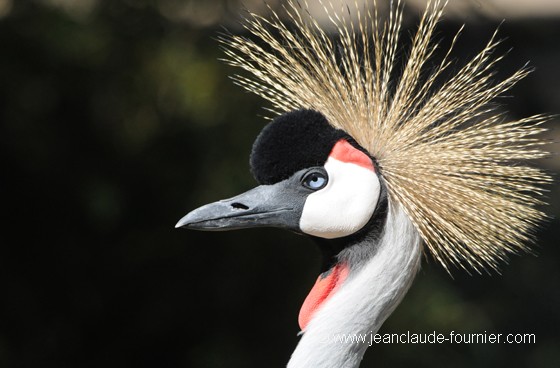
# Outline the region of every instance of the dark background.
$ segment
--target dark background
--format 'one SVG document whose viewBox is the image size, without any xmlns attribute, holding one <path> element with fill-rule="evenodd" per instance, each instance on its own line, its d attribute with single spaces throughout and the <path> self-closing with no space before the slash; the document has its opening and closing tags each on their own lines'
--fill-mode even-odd
<svg viewBox="0 0 560 368">
<path fill-rule="evenodd" d="M 255 185 L 248 171 L 248 154 L 253 140 L 265 122 L 265 102 L 233 85 L 227 76 L 237 72 L 217 60 L 223 56 L 215 39 L 222 24 L 235 31 L 240 5 L 234 1 L 205 1 L 212 13 L 195 13 L 197 2 L 188 2 L 181 14 L 179 1 L 89 0 L 77 5 L 69 1 L 0 1 L 0 157 L 2 161 L 0 255 L 0 367 L 280 367 L 286 363 L 298 340 L 297 312 L 318 273 L 318 252 L 306 238 L 273 229 L 220 233 L 204 233 L 174 230 L 174 223 L 188 211 L 204 203 L 234 195 Z M 560 367 L 560 194 L 556 183 L 551 189 L 547 211 L 552 219 L 538 231 L 535 255 L 513 256 L 500 275 L 468 275 L 456 269 L 452 278 L 429 257 L 410 292 L 379 332 L 535 333 L 536 344 L 491 344 L 379 345 L 368 351 L 363 366 L 420 367 Z M 529 62 L 537 70 L 500 101 L 514 119 L 541 112 L 560 113 L 560 18 L 506 20 L 499 33 L 507 38 L 502 49 L 513 48 L 500 67 L 500 78 Z M 469 23 L 456 53 L 458 59 L 475 55 L 501 21 L 474 14 L 442 22 L 438 37 L 448 41 L 463 22 Z M 558 156 L 537 163 L 554 172 L 560 165 Z M 560 119 L 551 120 L 549 138 L 558 139 Z"/>
</svg>

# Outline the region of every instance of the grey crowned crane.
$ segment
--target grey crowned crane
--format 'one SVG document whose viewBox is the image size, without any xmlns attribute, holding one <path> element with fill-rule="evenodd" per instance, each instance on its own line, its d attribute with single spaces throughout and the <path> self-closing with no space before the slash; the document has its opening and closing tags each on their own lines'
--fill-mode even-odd
<svg viewBox="0 0 560 368">
<path fill-rule="evenodd" d="M 324 7 L 338 31 L 338 38 L 333 40 L 295 0 L 285 7 L 291 27 L 287 26 L 272 10 L 270 20 L 250 12 L 245 26 L 260 42 L 237 36 L 225 36 L 222 40 L 229 63 L 253 74 L 254 78 L 235 76 L 237 83 L 270 101 L 277 115 L 262 131 L 254 143 L 250 159 L 251 171 L 260 185 L 239 196 L 202 206 L 183 217 L 175 226 L 201 230 L 224 230 L 266 226 L 283 228 L 310 236 L 318 245 L 323 255 L 323 269 L 300 311 L 299 322 L 303 335 L 287 367 L 358 367 L 368 344 L 343 344 L 335 336 L 375 333 L 403 298 L 419 269 L 424 248 L 447 269 L 451 266 L 478 271 L 497 268 L 509 253 L 526 249 L 532 227 L 545 216 L 537 207 L 543 184 L 551 182 L 548 174 L 521 162 L 545 156 L 541 141 L 533 136 L 542 132 L 547 116 L 534 116 L 512 122 L 494 110 L 491 101 L 529 73 L 524 68 L 502 81 L 493 82 L 493 67 L 500 58 L 493 55 L 498 43 L 493 36 L 483 50 L 451 76 L 443 77 L 450 64 L 449 53 L 433 68 L 426 67 L 437 46 L 431 39 L 444 7 L 437 0 L 427 5 L 401 73 L 394 73 L 403 11 L 399 3 L 392 9 L 387 22 L 381 27 L 376 10 L 354 8 L 358 24 L 344 18 L 346 7 L 338 13 L 332 5 Z"/>
</svg>

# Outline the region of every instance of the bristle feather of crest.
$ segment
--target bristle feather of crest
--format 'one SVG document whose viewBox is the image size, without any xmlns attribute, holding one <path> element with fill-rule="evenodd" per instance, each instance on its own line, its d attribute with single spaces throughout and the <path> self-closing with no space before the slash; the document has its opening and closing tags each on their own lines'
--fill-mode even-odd
<svg viewBox="0 0 560 368">
<path fill-rule="evenodd" d="M 451 265 L 478 272 L 497 268 L 508 254 L 527 249 L 532 230 L 546 215 L 535 207 L 542 203 L 543 185 L 551 181 L 550 175 L 520 162 L 544 157 L 548 154 L 542 149 L 543 142 L 534 136 L 546 130 L 541 126 L 548 118 L 542 114 L 510 122 L 490 104 L 530 72 L 525 66 L 503 81 L 495 81 L 495 66 L 503 57 L 494 55 L 499 42 L 494 33 L 482 51 L 435 88 L 451 64 L 450 55 L 463 28 L 458 31 L 440 62 L 434 67 L 427 68 L 439 44 L 433 42 L 433 34 L 446 6 L 439 0 L 429 2 L 421 18 L 401 72 L 396 76 L 403 12 L 401 1 L 391 7 L 387 21 L 381 25 L 375 0 L 361 9 L 356 1 L 353 9 L 342 7 L 338 9 L 328 0 L 320 1 L 338 36 L 335 41 L 309 13 L 306 1 L 298 2 L 290 0 L 284 8 L 287 18 L 286 23 L 270 8 L 270 18 L 250 13 L 244 25 L 259 42 L 233 35 L 222 39 L 228 63 L 251 73 L 252 77 L 234 75 L 236 83 L 270 101 L 275 115 L 302 108 L 320 111 L 335 128 L 343 129 L 376 158 L 387 185 L 391 199 L 401 204 L 421 235 L 431 254 L 447 269 Z M 357 24 L 345 17 L 347 12 L 355 12 Z"/>
</svg>

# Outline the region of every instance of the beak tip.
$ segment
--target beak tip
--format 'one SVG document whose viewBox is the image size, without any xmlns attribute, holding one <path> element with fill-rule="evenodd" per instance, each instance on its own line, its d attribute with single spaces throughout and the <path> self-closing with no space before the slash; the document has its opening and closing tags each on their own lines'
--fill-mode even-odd
<svg viewBox="0 0 560 368">
<path fill-rule="evenodd" d="M 175 226 L 175 229 L 186 227 L 188 225 L 188 221 L 186 221 L 186 217 L 188 216 L 185 216 L 178 221 Z"/>
</svg>

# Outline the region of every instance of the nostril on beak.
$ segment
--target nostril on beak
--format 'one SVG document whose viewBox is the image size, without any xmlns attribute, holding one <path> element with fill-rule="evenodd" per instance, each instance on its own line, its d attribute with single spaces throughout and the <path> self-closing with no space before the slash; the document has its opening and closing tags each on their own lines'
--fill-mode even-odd
<svg viewBox="0 0 560 368">
<path fill-rule="evenodd" d="M 249 207 L 241 203 L 235 202 L 230 205 L 235 209 L 248 210 L 249 208 Z"/>
</svg>

